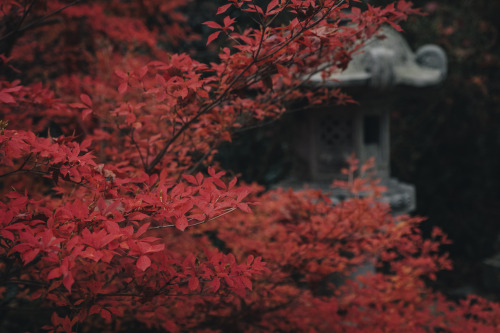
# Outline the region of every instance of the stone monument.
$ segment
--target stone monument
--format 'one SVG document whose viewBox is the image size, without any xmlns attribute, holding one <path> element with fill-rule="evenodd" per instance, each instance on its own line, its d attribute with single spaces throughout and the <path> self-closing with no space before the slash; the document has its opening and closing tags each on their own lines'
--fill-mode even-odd
<svg viewBox="0 0 500 333">
<path fill-rule="evenodd" d="M 415 186 L 400 182 L 390 176 L 390 146 L 389 119 L 391 111 L 386 99 L 394 87 L 399 86 L 403 89 L 415 89 L 439 84 L 445 79 L 447 71 L 447 59 L 444 51 L 437 45 L 424 45 L 414 53 L 400 33 L 389 27 L 383 27 L 375 36 L 366 42 L 353 58 L 345 70 L 331 75 L 323 80 L 321 73 L 312 76 L 309 82 L 310 87 L 342 88 L 347 91 L 357 88 L 363 92 L 362 97 L 355 97 L 359 104 L 347 106 L 327 105 L 311 108 L 302 114 L 294 132 L 294 164 L 291 178 L 282 185 L 296 187 L 306 184 L 312 188 L 320 188 L 330 191 L 329 186 L 334 179 L 338 179 L 345 164 L 346 157 L 353 153 L 362 161 L 375 156 L 377 175 L 388 189 L 383 199 L 389 203 L 395 214 L 408 213 L 416 208 Z M 341 199 L 342 193 L 334 191 L 332 197 L 334 201 Z"/>
</svg>

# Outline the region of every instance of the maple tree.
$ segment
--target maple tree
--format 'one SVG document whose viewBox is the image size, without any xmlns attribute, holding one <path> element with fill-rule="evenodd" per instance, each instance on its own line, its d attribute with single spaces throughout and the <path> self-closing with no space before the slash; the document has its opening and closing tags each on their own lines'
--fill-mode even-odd
<svg viewBox="0 0 500 333">
<path fill-rule="evenodd" d="M 203 23 L 210 32 L 203 43 L 217 55 L 217 61 L 204 61 L 191 54 L 171 52 L 183 42 L 200 40 L 201 36 L 189 26 L 188 0 L 109 1 L 7 0 L 0 3 L 0 175 L 2 199 L 0 203 L 0 291 L 4 300 L 25 300 L 53 310 L 42 328 L 50 332 L 106 330 L 118 331 L 135 324 L 170 331 L 367 331 L 400 331 L 409 327 L 414 331 L 493 332 L 500 325 L 497 305 L 475 297 L 454 304 L 425 286 L 425 279 L 433 279 L 437 270 L 450 268 L 450 261 L 437 250 L 447 239 L 437 229 L 430 239 L 424 239 L 418 229 L 419 218 L 392 217 L 387 206 L 376 200 L 377 183 L 354 178 L 357 162 L 353 159 L 347 173 L 352 182 L 334 182 L 352 192 L 354 197 L 334 206 L 328 196 L 313 190 L 296 193 L 280 190 L 264 193 L 255 185 L 243 185 L 220 169 L 214 159 L 219 143 L 230 141 L 233 129 L 280 116 L 291 101 L 306 99 L 311 103 L 347 99 L 339 90 L 301 89 L 310 76 L 320 71 L 325 75 L 345 68 L 354 52 L 385 23 L 399 29 L 398 22 L 420 12 L 403 0 L 384 7 L 365 6 L 354 1 L 318 0 L 228 1 L 217 8 L 215 19 Z M 357 275 L 352 273 L 367 262 L 378 267 L 375 274 Z M 373 196 L 359 197 L 359 191 L 373 190 Z"/>
</svg>

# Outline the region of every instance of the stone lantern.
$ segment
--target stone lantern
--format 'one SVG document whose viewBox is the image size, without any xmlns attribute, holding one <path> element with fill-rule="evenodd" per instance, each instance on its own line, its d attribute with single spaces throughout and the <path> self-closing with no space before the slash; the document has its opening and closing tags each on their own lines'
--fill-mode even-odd
<svg viewBox="0 0 500 333">
<path fill-rule="evenodd" d="M 388 189 L 384 198 L 391 206 L 395 214 L 410 212 L 415 209 L 415 186 L 397 181 L 390 177 L 390 141 L 389 128 L 390 105 L 387 101 L 396 86 L 401 86 L 400 90 L 436 85 L 444 80 L 447 70 L 447 60 L 444 51 L 436 45 L 427 45 L 419 48 L 414 54 L 400 33 L 389 27 L 383 27 L 376 36 L 366 42 L 363 48 L 353 57 L 346 70 L 332 75 L 326 79 L 322 79 L 321 72 L 310 79 L 310 86 L 336 88 L 341 87 L 348 92 L 352 89 L 362 92 L 361 96 L 355 96 L 360 105 L 341 106 L 335 105 L 326 105 L 309 109 L 301 115 L 294 133 L 294 159 L 292 176 L 287 185 L 307 183 L 312 188 L 328 188 L 333 179 L 339 178 L 341 169 L 345 166 L 346 157 L 353 153 L 362 161 L 375 156 L 377 175 Z M 333 198 L 342 195 L 334 193 Z"/>
</svg>

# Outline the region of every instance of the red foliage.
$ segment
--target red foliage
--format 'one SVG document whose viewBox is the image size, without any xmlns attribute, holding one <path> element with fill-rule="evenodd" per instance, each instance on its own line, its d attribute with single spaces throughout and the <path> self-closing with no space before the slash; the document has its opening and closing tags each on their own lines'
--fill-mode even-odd
<svg viewBox="0 0 500 333">
<path fill-rule="evenodd" d="M 474 297 L 456 305 L 426 287 L 424 281 L 451 265 L 437 248 L 447 240 L 438 230 L 431 239 L 423 239 L 418 229 L 419 218 L 393 218 L 385 205 L 375 200 L 380 189 L 376 184 L 352 177 L 355 167 L 347 170 L 348 182 L 336 184 L 350 189 L 355 197 L 335 206 L 324 194 L 313 191 L 295 192 L 279 190 L 257 196 L 253 187 L 239 185 L 212 161 L 219 143 L 231 140 L 231 130 L 266 118 L 277 118 L 285 109 L 285 103 L 306 97 L 313 103 L 335 96 L 340 104 L 351 100 L 338 91 L 299 90 L 309 76 L 317 72 L 344 69 L 362 40 L 373 35 L 383 22 L 398 28 L 397 22 L 418 11 L 402 0 L 383 8 L 371 7 L 363 12 L 345 1 L 272 0 L 263 6 L 248 0 L 231 0 L 217 9 L 217 18 L 204 24 L 213 29 L 206 44 L 222 43 L 217 62 L 203 63 L 188 55 L 166 52 L 165 48 L 201 38 L 189 29 L 186 1 L 65 1 L 7 0 L 0 5 L 0 174 L 2 199 L 0 203 L 0 291 L 4 297 L 25 299 L 55 310 L 43 328 L 51 332 L 76 330 L 119 330 L 132 322 L 169 331 L 367 331 L 422 331 L 485 332 L 499 328 L 498 306 Z M 374 274 L 361 275 L 352 273 L 369 262 L 379 268 Z M 373 190 L 373 196 L 361 198 L 360 193 Z"/>
</svg>

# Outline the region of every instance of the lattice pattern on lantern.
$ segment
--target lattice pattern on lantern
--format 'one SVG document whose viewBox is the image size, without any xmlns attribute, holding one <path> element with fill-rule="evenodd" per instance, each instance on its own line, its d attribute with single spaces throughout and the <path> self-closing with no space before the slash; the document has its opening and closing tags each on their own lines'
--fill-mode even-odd
<svg viewBox="0 0 500 333">
<path fill-rule="evenodd" d="M 328 115 L 324 115 L 323 117 L 319 117 L 317 125 L 318 131 L 318 148 L 319 152 L 318 157 L 318 166 L 320 172 L 339 172 L 341 168 L 345 166 L 345 157 L 354 150 L 353 143 L 353 118 L 348 116 Z"/>
</svg>

